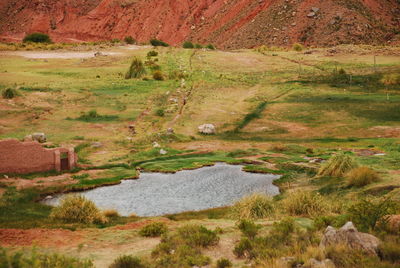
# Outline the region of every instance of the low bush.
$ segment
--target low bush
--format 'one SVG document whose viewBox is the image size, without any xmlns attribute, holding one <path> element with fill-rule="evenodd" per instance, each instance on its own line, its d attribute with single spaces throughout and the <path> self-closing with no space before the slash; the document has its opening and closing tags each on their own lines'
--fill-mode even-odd
<svg viewBox="0 0 400 268">
<path fill-rule="evenodd" d="M 228 259 L 222 258 L 218 260 L 217 259 L 216 267 L 219 268 L 225 268 L 232 267 L 232 262 Z"/>
<path fill-rule="evenodd" d="M 164 109 L 157 109 L 155 114 L 158 116 L 162 117 L 166 114 L 165 113 Z"/>
<path fill-rule="evenodd" d="M 219 239 L 215 232 L 209 230 L 202 226 L 196 225 L 188 225 L 180 228 L 176 231 L 172 233 L 167 233 L 162 236 L 161 242 L 153 251 L 151 255 L 155 260 L 155 267 L 181 267 L 204 266 L 210 264 L 210 258 L 201 254 L 201 249 L 218 243 Z"/>
<path fill-rule="evenodd" d="M 94 267 L 94 266 L 91 260 L 83 260 L 79 259 L 58 254 L 47 254 L 38 252 L 34 249 L 28 253 L 21 251 L 17 251 L 12 253 L 7 250 L 3 248 L 0 248 L 0 267 L 9 268 L 49 268 L 53 267 L 60 268 L 90 268 Z"/>
<path fill-rule="evenodd" d="M 105 121 L 112 121 L 118 119 L 118 116 L 116 115 L 101 115 L 95 110 L 91 110 L 86 113 L 83 112 L 79 117 L 74 120 L 76 120 L 88 122 Z"/>
<path fill-rule="evenodd" d="M 371 230 L 382 229 L 386 229 L 388 222 L 388 215 L 397 214 L 399 209 L 399 205 L 389 197 L 382 198 L 364 198 L 359 201 L 348 208 L 348 215 L 350 220 L 356 225 L 359 230 L 366 232 Z"/>
<path fill-rule="evenodd" d="M 154 50 L 152 50 L 148 52 L 147 55 L 148 58 L 154 57 L 158 56 L 158 52 Z"/>
<path fill-rule="evenodd" d="M 239 242 L 234 248 L 233 252 L 235 255 L 235 256 L 239 258 L 246 257 L 250 259 L 252 259 L 254 256 L 253 252 L 252 254 L 253 246 L 251 240 L 247 238 L 242 238 Z"/>
<path fill-rule="evenodd" d="M 211 44 L 208 44 L 206 47 L 206 48 L 211 50 L 215 50 L 215 46 Z"/>
<path fill-rule="evenodd" d="M 139 232 L 140 235 L 146 237 L 156 237 L 160 236 L 168 231 L 166 224 L 161 222 L 153 222 L 155 223 L 151 223 L 142 228 Z"/>
<path fill-rule="evenodd" d="M 18 92 L 14 89 L 10 88 L 7 88 L 2 91 L 2 95 L 3 99 L 12 99 L 17 96 L 18 96 Z"/>
<path fill-rule="evenodd" d="M 298 43 L 294 43 L 292 47 L 294 51 L 300 52 L 304 50 L 304 46 Z"/>
<path fill-rule="evenodd" d="M 400 265 L 400 243 L 396 243 L 391 241 L 389 242 L 385 242 L 380 244 L 379 247 L 379 256 L 384 260 Z"/>
<path fill-rule="evenodd" d="M 108 267 L 111 268 L 144 268 L 146 267 L 142 262 L 140 258 L 129 255 L 123 255 L 114 260 L 114 262 Z"/>
<path fill-rule="evenodd" d="M 154 71 L 153 75 L 153 79 L 158 81 L 162 81 L 164 80 L 164 76 L 162 72 L 158 70 L 156 71 Z"/>
<path fill-rule="evenodd" d="M 219 238 L 216 233 L 200 225 L 187 225 L 183 227 L 182 227 L 177 230 L 178 234 L 185 242 L 188 245 L 196 247 L 206 247 L 210 246 L 215 245 L 219 242 Z"/>
<path fill-rule="evenodd" d="M 346 174 L 346 177 L 348 186 L 362 187 L 363 186 L 370 184 L 374 182 L 379 181 L 380 177 L 379 176 L 375 171 L 368 167 L 362 166 L 363 167 L 358 167 L 353 169 Z"/>
<path fill-rule="evenodd" d="M 167 47 L 170 45 L 165 42 L 157 39 L 151 39 L 150 41 L 151 45 L 156 47 L 159 46 Z"/>
<path fill-rule="evenodd" d="M 107 210 L 103 211 L 103 215 L 108 218 L 113 218 L 120 217 L 119 213 L 117 213 L 119 212 L 113 209 L 109 210 Z"/>
<path fill-rule="evenodd" d="M 128 70 L 126 74 L 125 75 L 125 79 L 138 78 L 142 77 L 146 72 L 143 62 L 138 58 L 136 57 L 134 57 Z"/>
<path fill-rule="evenodd" d="M 364 252 L 360 250 L 354 249 L 349 248 L 345 246 L 335 245 L 337 246 L 332 246 L 325 249 L 325 256 L 333 261 L 336 267 L 341 268 L 350 268 L 359 267 L 372 268 L 379 264 L 380 260 L 376 256 L 368 255 Z"/>
<path fill-rule="evenodd" d="M 50 39 L 49 35 L 42 33 L 32 33 L 27 35 L 26 35 L 23 40 L 24 43 L 28 42 L 39 43 L 52 43 L 51 39 Z"/>
<path fill-rule="evenodd" d="M 329 212 L 329 205 L 325 198 L 318 193 L 307 191 L 298 190 L 294 192 L 289 193 L 287 197 L 283 201 L 283 206 L 285 210 L 289 215 L 298 216 L 307 216 L 312 217 Z"/>
<path fill-rule="evenodd" d="M 191 42 L 187 41 L 183 43 L 183 48 L 189 49 L 193 49 L 194 47 L 193 43 Z"/>
<path fill-rule="evenodd" d="M 239 230 L 247 237 L 251 239 L 253 239 L 257 234 L 260 227 L 253 222 L 248 220 L 241 220 L 239 224 L 238 225 Z"/>
<path fill-rule="evenodd" d="M 53 208 L 51 213 L 50 218 L 61 221 L 67 223 L 78 223 L 89 224 L 96 223 L 100 224 L 108 222 L 107 220 L 101 212 L 96 206 L 93 202 L 80 195 L 70 195 L 63 199 L 58 207 Z"/>
<path fill-rule="evenodd" d="M 135 44 L 136 42 L 136 40 L 131 36 L 127 36 L 124 38 L 124 42 L 128 44 Z"/>
<path fill-rule="evenodd" d="M 319 170 L 317 175 L 322 176 L 342 177 L 343 176 L 349 171 L 357 167 L 358 165 L 354 158 L 351 155 L 343 153 L 339 153 L 339 154 L 334 155 L 325 163 L 321 166 Z"/>
<path fill-rule="evenodd" d="M 265 218 L 273 215 L 275 209 L 273 201 L 271 197 L 264 194 L 258 193 L 254 193 L 254 194 L 244 197 L 232 206 L 232 212 L 235 218 L 242 219 L 256 219 Z"/>
<path fill-rule="evenodd" d="M 204 47 L 200 44 L 194 44 L 194 48 L 199 49 L 203 48 Z"/>
</svg>

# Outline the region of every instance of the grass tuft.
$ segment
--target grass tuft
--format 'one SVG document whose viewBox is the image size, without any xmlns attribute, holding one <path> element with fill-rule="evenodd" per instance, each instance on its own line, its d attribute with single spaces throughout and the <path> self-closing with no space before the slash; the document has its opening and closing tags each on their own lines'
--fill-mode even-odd
<svg viewBox="0 0 400 268">
<path fill-rule="evenodd" d="M 348 186 L 362 187 L 363 186 L 376 182 L 380 180 L 380 178 L 376 171 L 375 171 L 368 167 L 362 166 L 363 167 L 358 167 L 353 169 L 346 174 L 346 177 Z"/>
<path fill-rule="evenodd" d="M 244 197 L 233 205 L 232 209 L 232 213 L 235 218 L 242 219 L 259 219 L 268 217 L 273 215 L 275 209 L 272 197 L 259 193 L 254 193 L 254 194 Z"/>
<path fill-rule="evenodd" d="M 319 170 L 317 175 L 319 176 L 323 176 L 342 177 L 349 171 L 354 168 L 357 167 L 357 163 L 354 158 L 350 155 L 344 153 L 340 153 L 340 154 L 333 155 L 328 161 L 321 166 Z"/>
</svg>

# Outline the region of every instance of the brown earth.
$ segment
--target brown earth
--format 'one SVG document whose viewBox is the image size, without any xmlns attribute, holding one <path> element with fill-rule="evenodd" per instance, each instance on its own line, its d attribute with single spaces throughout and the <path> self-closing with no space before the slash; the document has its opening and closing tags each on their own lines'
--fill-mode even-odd
<svg viewBox="0 0 400 268">
<path fill-rule="evenodd" d="M 279 45 L 289 45 L 295 42 L 299 42 L 309 45 L 332 45 L 344 43 L 364 43 L 371 44 L 393 42 L 399 42 L 400 16 L 400 3 L 396 0 L 235 0 L 228 1 L 224 0 L 175 1 L 165 0 L 23 0 L 2 0 L 0 4 L 0 39 L 7 41 L 20 41 L 26 33 L 43 32 L 50 34 L 53 40 L 71 42 L 103 40 L 115 38 L 122 39 L 126 36 L 131 35 L 140 42 L 147 42 L 152 38 L 161 39 L 173 45 L 178 45 L 187 39 L 204 44 L 211 43 L 224 48 L 254 47 L 262 44 Z M 310 14 L 312 6 L 319 9 L 314 15 Z"/>
</svg>

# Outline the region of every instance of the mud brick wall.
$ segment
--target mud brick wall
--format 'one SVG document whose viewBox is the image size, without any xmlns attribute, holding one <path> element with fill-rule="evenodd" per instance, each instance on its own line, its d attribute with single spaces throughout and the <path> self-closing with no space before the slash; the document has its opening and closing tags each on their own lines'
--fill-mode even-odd
<svg viewBox="0 0 400 268">
<path fill-rule="evenodd" d="M 67 149 L 61 148 L 49 149 L 43 148 L 38 142 L 23 142 L 13 139 L 9 139 L 5 140 L 0 140 L 0 173 L 14 174 L 12 173 L 20 174 L 55 170 L 60 171 L 60 152 L 68 152 L 70 160 L 72 160 L 69 166 L 70 169 L 74 167 L 76 163 L 76 158 L 73 149 Z"/>
</svg>

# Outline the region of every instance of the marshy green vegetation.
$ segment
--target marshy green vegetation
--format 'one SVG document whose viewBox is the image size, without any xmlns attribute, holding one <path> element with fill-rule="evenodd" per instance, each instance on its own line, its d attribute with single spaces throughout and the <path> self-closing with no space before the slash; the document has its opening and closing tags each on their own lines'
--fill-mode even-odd
<svg viewBox="0 0 400 268">
<path fill-rule="evenodd" d="M 50 146 L 69 144 L 74 145 L 81 166 L 69 173 L 50 172 L 24 175 L 0 174 L 0 229 L 19 230 L 28 240 L 34 227 L 43 230 L 43 237 L 35 237 L 23 244 L 0 242 L 8 249 L 0 252 L 0 266 L 14 261 L 28 265 L 30 261 L 52 263 L 62 259 L 66 267 L 91 267 L 90 259 L 99 267 L 186 267 L 210 265 L 217 267 L 280 267 L 281 258 L 291 256 L 290 265 L 309 265 L 310 259 L 330 259 L 339 267 L 396 267 L 400 264 L 400 248 L 398 219 L 400 194 L 400 147 L 398 123 L 400 119 L 399 47 L 342 46 L 326 49 L 309 49 L 295 45 L 289 49 L 264 46 L 253 50 L 229 51 L 175 48 L 154 39 L 153 46 L 128 49 L 115 43 L 104 43 L 72 45 L 38 43 L 0 44 L 2 50 L 50 50 L 55 53 L 99 50 L 118 53 L 88 58 L 62 58 L 30 59 L 26 51 L 5 52 L 1 55 L 0 76 L 0 138 L 23 138 L 31 132 L 42 131 L 47 134 Z M 102 211 L 88 201 L 81 198 L 66 200 L 62 206 L 54 209 L 36 201 L 56 193 L 83 190 L 137 178 L 142 171 L 173 172 L 210 165 L 217 162 L 242 164 L 245 171 L 279 174 L 280 178 L 274 181 L 281 193 L 273 198 L 260 194 L 249 195 L 230 207 L 189 212 L 157 218 L 122 217 L 112 208 Z M 352 221 L 359 231 L 371 233 L 381 240 L 378 255 L 371 256 L 358 249 L 336 246 L 320 249 L 319 244 L 326 226 L 341 227 L 348 221 Z M 80 235 L 77 243 L 60 247 L 42 240 L 53 228 Z M 216 135 L 200 135 L 197 126 L 210 122 L 216 126 Z M 32 253 L 24 246 L 36 244 L 41 254 Z M 185 48 L 196 48 L 195 44 L 184 44 Z"/>
</svg>

